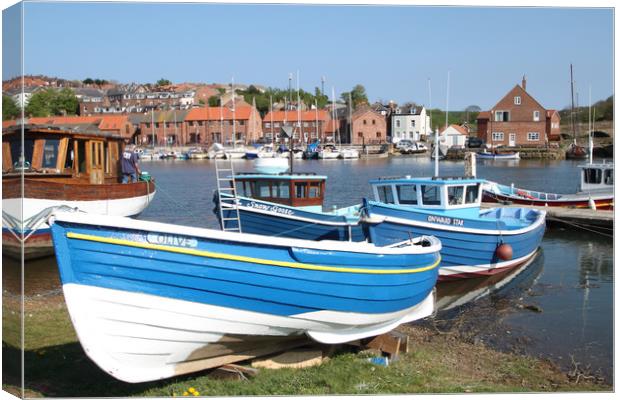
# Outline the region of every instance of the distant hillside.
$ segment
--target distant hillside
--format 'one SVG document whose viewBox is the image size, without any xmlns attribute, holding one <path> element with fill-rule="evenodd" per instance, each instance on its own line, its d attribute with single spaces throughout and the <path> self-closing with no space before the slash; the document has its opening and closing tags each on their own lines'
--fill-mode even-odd
<svg viewBox="0 0 620 400">
<path fill-rule="evenodd" d="M 592 105 L 592 111 L 595 121 L 613 121 L 613 113 L 614 97 L 613 95 L 605 99 L 597 102 Z M 588 123 L 588 114 L 589 106 L 581 106 L 575 108 L 576 122 Z M 567 107 L 559 112 L 562 120 L 562 124 L 570 123 L 570 107 Z"/>
</svg>

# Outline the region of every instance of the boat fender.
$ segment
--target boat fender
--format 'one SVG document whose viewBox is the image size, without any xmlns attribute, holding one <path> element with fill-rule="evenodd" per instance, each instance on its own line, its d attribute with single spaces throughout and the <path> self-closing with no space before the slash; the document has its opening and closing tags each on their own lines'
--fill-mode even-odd
<svg viewBox="0 0 620 400">
<path fill-rule="evenodd" d="M 496 249 L 495 253 L 497 257 L 498 258 L 504 261 L 506 261 L 512 259 L 513 253 L 513 251 L 512 246 L 506 243 L 501 243 Z"/>
<path fill-rule="evenodd" d="M 588 202 L 588 206 L 591 210 L 595 210 L 596 212 L 596 206 L 595 201 L 591 198 L 589 198 Z"/>
</svg>

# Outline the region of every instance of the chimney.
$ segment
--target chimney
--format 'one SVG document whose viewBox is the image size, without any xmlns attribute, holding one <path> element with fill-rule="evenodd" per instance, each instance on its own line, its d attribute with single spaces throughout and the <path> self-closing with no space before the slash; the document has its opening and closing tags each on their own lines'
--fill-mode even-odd
<svg viewBox="0 0 620 400">
<path fill-rule="evenodd" d="M 522 80 L 522 85 L 521 85 L 524 91 L 525 89 L 526 91 L 526 77 L 524 74 Z"/>
</svg>

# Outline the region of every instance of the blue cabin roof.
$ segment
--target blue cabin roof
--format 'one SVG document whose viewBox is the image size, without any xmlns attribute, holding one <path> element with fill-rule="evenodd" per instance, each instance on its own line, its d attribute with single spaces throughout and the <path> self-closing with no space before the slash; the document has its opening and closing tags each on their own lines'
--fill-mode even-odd
<svg viewBox="0 0 620 400">
<path fill-rule="evenodd" d="M 239 173 L 235 174 L 235 179 L 259 179 L 282 180 L 326 180 L 328 176 L 309 174 L 305 174 L 301 173 L 297 174 L 268 174 L 246 173 Z"/>
<path fill-rule="evenodd" d="M 416 177 L 404 176 L 402 177 L 384 177 L 377 179 L 371 180 L 368 182 L 372 185 L 379 184 L 403 184 L 407 183 L 412 184 L 441 185 L 460 184 L 473 184 L 486 182 L 486 180 L 472 177 Z"/>
</svg>

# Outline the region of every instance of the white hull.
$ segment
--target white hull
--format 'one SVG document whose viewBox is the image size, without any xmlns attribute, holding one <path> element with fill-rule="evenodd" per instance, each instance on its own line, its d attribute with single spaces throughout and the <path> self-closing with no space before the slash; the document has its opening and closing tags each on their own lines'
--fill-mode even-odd
<svg viewBox="0 0 620 400">
<path fill-rule="evenodd" d="M 403 311 L 387 314 L 358 314 L 342 312 L 322 311 L 286 316 L 277 316 L 173 299 L 157 296 L 75 284 L 65 284 L 63 290 L 72 321 L 85 352 L 98 366 L 118 379 L 128 382 L 140 382 L 156 380 L 218 366 L 214 349 L 222 348 L 232 335 L 249 335 L 253 337 L 293 337 L 305 334 L 318 341 L 325 343 L 341 343 L 388 332 L 400 324 L 429 316 L 435 307 L 433 292 L 419 305 Z"/>
<path fill-rule="evenodd" d="M 133 216 L 141 213 L 151 202 L 156 192 L 153 186 L 153 192 L 147 195 L 137 197 L 121 199 L 81 201 L 52 200 L 27 198 L 21 199 L 4 199 L 2 203 L 5 210 L 23 210 L 23 219 L 25 220 L 50 207 L 67 206 L 87 213 L 114 216 Z M 47 222 L 39 226 L 40 229 L 49 228 Z"/>
<path fill-rule="evenodd" d="M 324 152 L 322 151 L 318 153 L 318 158 L 321 159 L 336 159 L 340 158 L 341 154 L 339 151 Z"/>
<path fill-rule="evenodd" d="M 527 255 L 520 258 L 489 264 L 484 264 L 472 266 L 468 265 L 454 266 L 448 267 L 442 266 L 439 271 L 439 275 L 443 277 L 449 277 L 455 275 L 467 274 L 474 275 L 487 275 L 492 274 L 496 271 L 500 271 L 504 269 L 530 261 L 529 259 L 535 255 L 538 249 L 535 249 L 534 251 Z"/>
<path fill-rule="evenodd" d="M 341 150 L 341 158 L 346 159 L 353 159 L 358 158 L 360 157 L 359 152 L 358 150 L 354 149 L 345 149 Z"/>
</svg>

